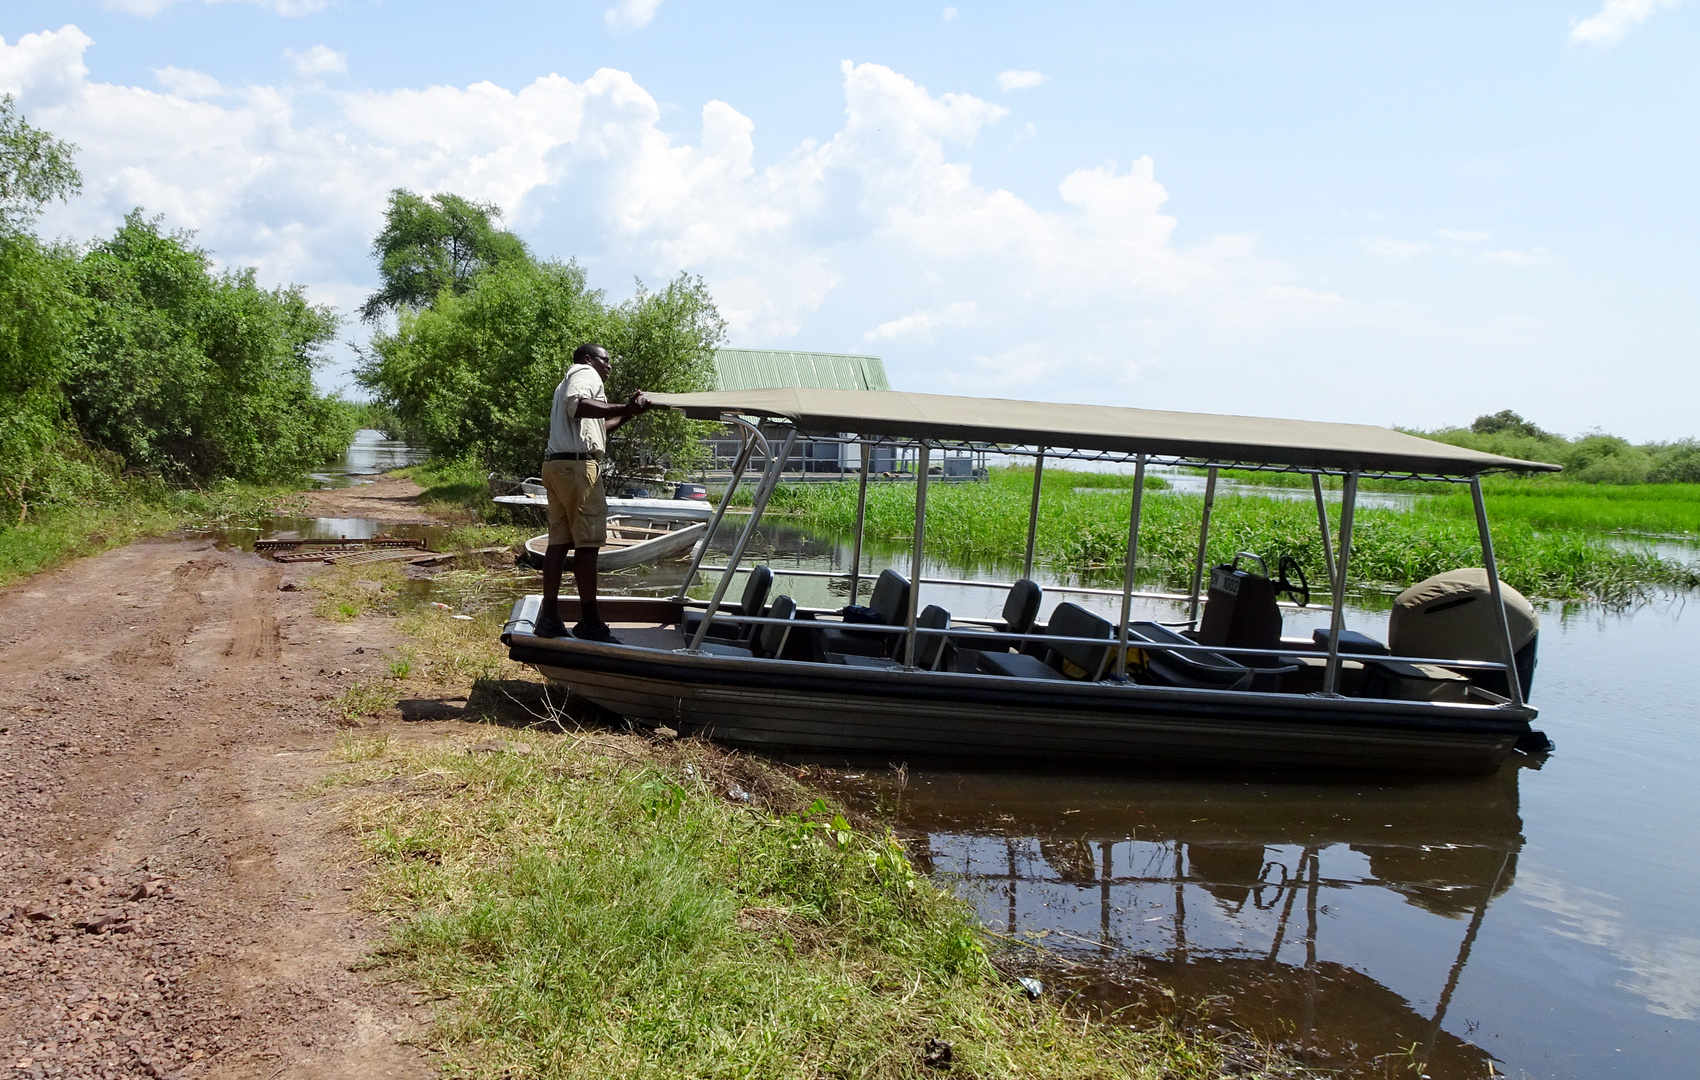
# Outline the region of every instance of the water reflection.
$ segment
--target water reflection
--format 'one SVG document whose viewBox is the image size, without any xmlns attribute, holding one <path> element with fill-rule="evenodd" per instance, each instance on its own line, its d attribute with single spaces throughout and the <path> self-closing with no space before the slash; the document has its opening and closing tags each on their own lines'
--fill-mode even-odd
<svg viewBox="0 0 1700 1080">
<path fill-rule="evenodd" d="M 1322 1061 L 1363 1064 L 1413 1054 L 1431 1076 L 1484 1076 L 1492 1056 L 1445 1029 L 1446 1013 L 1492 901 L 1512 888 L 1524 839 L 1518 805 L 1518 768 L 1488 779 L 1397 787 L 1239 783 L 1205 784 L 1070 778 L 1063 787 L 1056 778 L 926 771 L 857 785 L 847 796 L 880 804 L 912 834 L 924 869 L 955 884 L 991 930 L 1041 945 L 1054 960 L 1050 978 L 1127 1020 L 1182 1009 L 1209 1013 Z M 1369 975 L 1419 939 L 1431 956 L 1447 955 L 1450 966 L 1432 966 L 1431 985 L 1400 994 Z M 1372 909 L 1385 947 L 1364 962 L 1362 940 L 1352 942 L 1350 963 L 1329 939 L 1340 924 Z"/>
</svg>

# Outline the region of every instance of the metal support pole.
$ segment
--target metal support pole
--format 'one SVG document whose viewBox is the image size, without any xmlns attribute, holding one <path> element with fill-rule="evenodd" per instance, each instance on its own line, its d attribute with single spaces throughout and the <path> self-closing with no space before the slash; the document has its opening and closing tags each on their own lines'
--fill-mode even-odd
<svg viewBox="0 0 1700 1080">
<path fill-rule="evenodd" d="M 1485 569 L 1489 585 L 1490 597 L 1495 609 L 1501 633 L 1506 669 L 1508 696 L 1514 706 L 1520 707 L 1524 704 L 1522 691 L 1515 664 L 1515 650 L 1504 605 L 1492 541 L 1485 508 L 1485 503 L 1479 476 L 1471 476 L 1471 489 L 1477 521 Z"/>
<path fill-rule="evenodd" d="M 770 458 L 769 468 L 756 492 L 750 516 L 728 558 L 726 570 L 722 573 L 702 621 L 689 646 L 690 651 L 700 651 L 700 646 L 710 627 L 756 527 L 777 484 L 787 458 L 798 437 L 798 430 L 792 427 L 778 455 Z"/>
<path fill-rule="evenodd" d="M 1031 579 L 1041 496 L 1042 479 L 1045 456 L 1045 448 L 1041 446 L 1035 459 L 1035 472 L 1032 491 L 1028 529 L 1027 534 L 1022 577 Z"/>
<path fill-rule="evenodd" d="M 1217 467 L 1209 467 L 1205 491 L 1200 534 L 1192 586 L 1189 621 L 1194 624 L 1198 623 L 1204 571 L 1206 566 L 1208 537 L 1219 471 Z"/>
<path fill-rule="evenodd" d="M 1331 541 L 1320 474 L 1313 473 L 1312 478 L 1321 539 L 1325 571 L 1330 584 L 1331 591 L 1338 591 L 1339 585 L 1335 580 L 1335 561 Z"/>
<path fill-rule="evenodd" d="M 904 663 L 907 668 L 915 666 L 918 598 L 922 573 L 922 564 L 925 529 L 925 508 L 928 480 L 930 446 L 924 441 L 919 446 L 916 496 L 915 529 L 912 559 L 912 570 L 908 600 L 906 653 Z"/>
<path fill-rule="evenodd" d="M 1325 695 L 1336 695 L 1340 668 L 1339 638 L 1343 628 L 1343 611 L 1346 578 L 1349 564 L 1352 529 L 1359 474 L 1355 469 L 1347 474 L 1344 483 L 1340 535 L 1340 548 L 1333 590 L 1328 656 L 1322 690 Z"/>
<path fill-rule="evenodd" d="M 747 422 L 735 417 L 728 421 L 746 429 L 743 435 L 740 449 L 733 466 L 730 480 L 714 513 L 701 543 L 692 559 L 691 565 L 680 586 L 676 599 L 683 600 L 694 580 L 708 551 L 710 543 L 718 529 L 737 489 L 758 441 L 766 452 L 772 453 L 758 429 Z"/>
<path fill-rule="evenodd" d="M 1138 539 L 1147 457 L 1142 453 L 1137 456 L 1134 477 L 1134 487 L 1130 507 L 1130 521 L 1120 621 L 1119 646 L 1116 659 L 1116 676 L 1119 681 L 1125 681 L 1132 594 L 1135 582 Z"/>
<path fill-rule="evenodd" d="M 859 603 L 859 585 L 865 522 L 865 512 L 870 464 L 869 446 L 865 441 L 858 444 L 861 459 L 858 496 L 854 524 L 853 553 L 849 584 L 850 605 Z"/>
</svg>

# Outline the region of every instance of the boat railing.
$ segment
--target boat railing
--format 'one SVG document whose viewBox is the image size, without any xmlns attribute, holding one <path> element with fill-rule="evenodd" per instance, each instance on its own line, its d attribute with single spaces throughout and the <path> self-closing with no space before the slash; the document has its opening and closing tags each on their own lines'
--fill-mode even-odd
<svg viewBox="0 0 1700 1080">
<path fill-rule="evenodd" d="M 1240 657 L 1260 656 L 1278 660 L 1312 655 L 1325 656 L 1327 650 L 1294 646 L 1282 648 L 1259 648 L 1130 640 L 1127 648 L 1157 653 L 1207 653 Z M 842 623 L 795 618 L 785 619 L 729 613 L 723 610 L 716 615 L 716 621 L 751 626 L 781 625 L 807 631 L 813 622 L 816 626 L 848 627 L 873 635 L 907 635 L 907 626 L 872 623 Z M 1451 669 L 1509 672 L 1508 666 L 1501 661 L 1491 661 L 1365 653 L 1341 653 L 1342 659 L 1372 662 L 1438 666 Z M 1081 637 L 1054 635 L 1039 631 L 1021 633 L 996 631 L 998 639 L 1025 643 L 1098 645 L 1113 650 L 1119 643 L 1119 630 L 1111 637 Z M 914 631 L 918 637 L 954 636 L 971 637 L 979 631 L 955 632 L 957 628 L 918 628 Z M 799 615 L 825 613 L 799 608 Z"/>
<path fill-rule="evenodd" d="M 971 579 L 921 577 L 920 584 L 1007 590 L 1013 587 L 1014 582 L 991 581 Z M 822 571 L 797 568 L 786 568 L 767 563 L 768 568 L 776 575 L 841 580 L 848 580 L 853 576 L 847 571 Z M 1072 594 L 1121 598 L 1124 590 L 1048 583 L 1043 586 L 1046 591 Z M 1133 598 L 1189 603 L 1193 600 L 1192 594 L 1149 590 L 1135 590 L 1132 594 Z M 1299 611 L 1305 607 L 1291 601 L 1278 601 L 1278 606 Z M 698 568 L 702 572 L 727 572 L 726 566 L 703 566 Z M 737 574 L 746 574 L 752 572 L 753 566 L 739 566 L 731 571 Z M 1312 598 L 1330 596 L 1326 589 L 1312 590 Z M 685 603 L 706 606 L 707 602 L 686 599 Z M 1325 605 L 1312 604 L 1308 607 L 1320 607 Z"/>
</svg>

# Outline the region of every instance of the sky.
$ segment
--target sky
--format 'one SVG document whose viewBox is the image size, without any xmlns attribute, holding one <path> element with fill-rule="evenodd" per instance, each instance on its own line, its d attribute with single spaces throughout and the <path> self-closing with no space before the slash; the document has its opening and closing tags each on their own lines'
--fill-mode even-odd
<svg viewBox="0 0 1700 1080">
<path fill-rule="evenodd" d="M 405 0 L 8 0 L 0 10 L 0 81 L 30 121 L 78 144 L 85 193 L 43 215 L 42 233 L 88 243 L 138 207 L 194 234 L 223 267 L 254 266 L 266 285 L 297 284 L 348 316 L 320 384 L 355 395 L 352 347 L 372 332 L 352 312 L 378 284 L 370 250 L 390 190 L 447 191 L 494 203 L 539 257 L 576 259 L 614 302 L 687 272 L 708 282 L 735 346 L 879 354 L 896 389 L 1439 428 L 1507 407 L 1566 435 L 1599 428 L 1640 441 L 1700 436 L 1700 0 L 1507 0 L 1413 4 L 1313 3 L 694 3 L 683 0 L 412 2 Z"/>
</svg>

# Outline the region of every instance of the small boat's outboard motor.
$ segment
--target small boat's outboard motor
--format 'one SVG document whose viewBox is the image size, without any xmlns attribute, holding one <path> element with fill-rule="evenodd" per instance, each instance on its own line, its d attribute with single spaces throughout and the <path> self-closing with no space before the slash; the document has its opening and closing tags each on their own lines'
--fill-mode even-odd
<svg viewBox="0 0 1700 1080">
<path fill-rule="evenodd" d="M 1487 574 L 1482 568 L 1466 568 L 1435 575 L 1405 590 L 1395 599 L 1390 619 L 1388 647 L 1394 656 L 1489 661 L 1502 661 L 1505 652 L 1499 623 L 1493 612 Z M 1520 592 L 1501 582 L 1500 588 L 1511 637 L 1518 680 L 1524 700 L 1528 699 L 1536 657 L 1539 623 L 1535 609 Z M 1473 670 L 1463 672 L 1479 687 L 1503 695 L 1509 691 L 1502 672 Z"/>
</svg>

